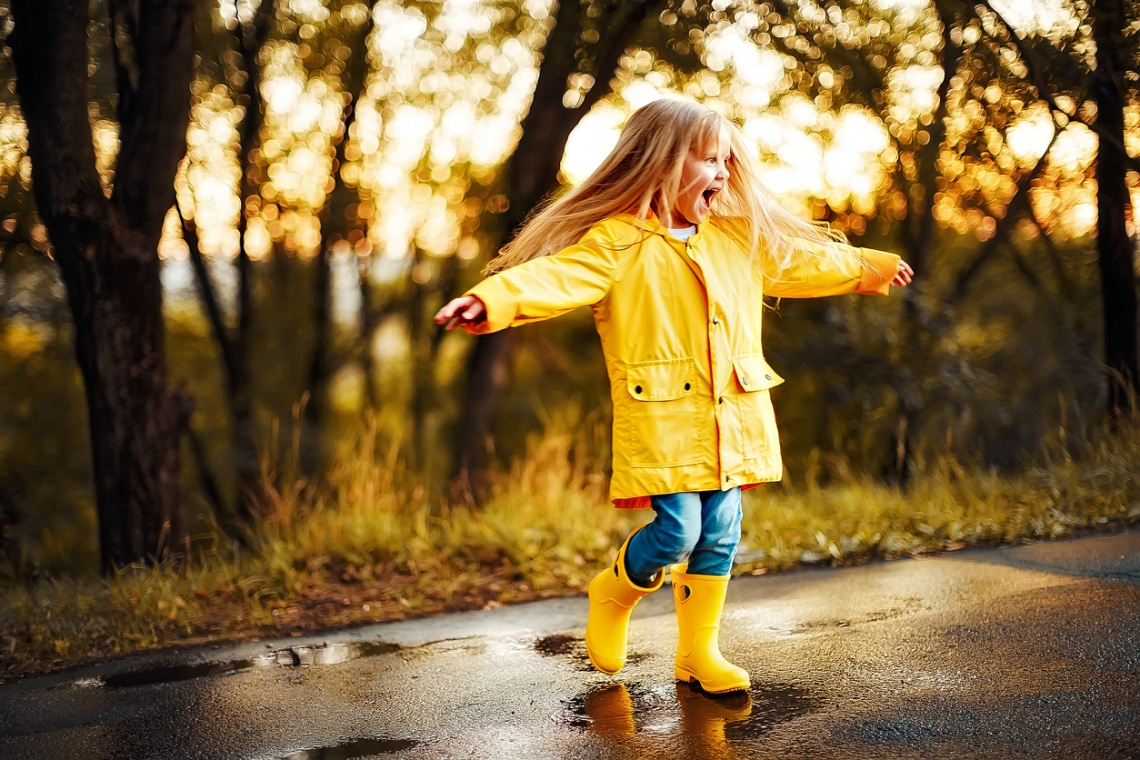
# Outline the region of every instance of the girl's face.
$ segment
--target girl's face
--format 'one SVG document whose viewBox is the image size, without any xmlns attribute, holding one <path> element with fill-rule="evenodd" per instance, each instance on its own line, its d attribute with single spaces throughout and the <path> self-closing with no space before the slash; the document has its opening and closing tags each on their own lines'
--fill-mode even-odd
<svg viewBox="0 0 1140 760">
<path fill-rule="evenodd" d="M 686 157 L 682 170 L 680 190 L 668 224 L 673 227 L 703 223 L 708 217 L 714 196 L 722 189 L 728 178 L 727 162 L 731 156 L 730 139 L 727 127 L 722 127 L 716 139 L 709 139 L 694 147 Z"/>
</svg>

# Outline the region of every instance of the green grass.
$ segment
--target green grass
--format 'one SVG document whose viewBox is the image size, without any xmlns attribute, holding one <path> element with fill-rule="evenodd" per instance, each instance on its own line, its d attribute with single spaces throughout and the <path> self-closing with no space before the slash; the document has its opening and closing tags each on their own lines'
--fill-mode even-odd
<svg viewBox="0 0 1140 760">
<path fill-rule="evenodd" d="M 415 474 L 405 470 L 395 452 L 377 448 L 375 434 L 363 433 L 322 487 L 281 476 L 267 476 L 262 505 L 265 518 L 246 551 L 234 552 L 214 536 L 199 536 L 192 560 L 155 567 L 128 567 L 112 578 L 71 577 L 0 588 L 0 678 L 73 665 L 93 658 L 235 638 L 280 637 L 344 626 L 583 592 L 590 577 L 611 558 L 622 537 L 650 513 L 615 510 L 607 503 L 603 432 L 588 425 L 573 431 L 551 431 L 530 441 L 529 456 L 498 477 L 493 498 L 480 510 L 448 504 L 428 496 Z M 844 564 L 993 543 L 1058 538 L 1081 530 L 1140 521 L 1140 446 L 1130 431 L 1089 444 L 1080 458 L 1048 454 L 1016 476 L 986 472 L 945 457 L 926 463 L 905 491 L 849 474 L 828 487 L 770 485 L 747 491 L 739 573 L 760 573 L 819 563 Z"/>
</svg>

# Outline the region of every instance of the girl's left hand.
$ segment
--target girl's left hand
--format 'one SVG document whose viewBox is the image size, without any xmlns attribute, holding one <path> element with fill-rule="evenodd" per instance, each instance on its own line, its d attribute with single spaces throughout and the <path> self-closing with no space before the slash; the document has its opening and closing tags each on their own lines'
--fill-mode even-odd
<svg viewBox="0 0 1140 760">
<path fill-rule="evenodd" d="M 908 263 L 900 259 L 897 272 L 892 281 L 893 286 L 906 287 L 912 280 L 914 272 Z"/>
</svg>

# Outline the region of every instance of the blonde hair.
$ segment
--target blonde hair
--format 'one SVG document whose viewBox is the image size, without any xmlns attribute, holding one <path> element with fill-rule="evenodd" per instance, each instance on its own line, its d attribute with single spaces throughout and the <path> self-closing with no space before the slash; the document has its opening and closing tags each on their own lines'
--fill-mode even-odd
<svg viewBox="0 0 1140 760">
<path fill-rule="evenodd" d="M 629 213 L 640 219 L 676 208 L 685 160 L 691 150 L 701 150 L 727 130 L 731 150 L 726 164 L 729 176 L 722 191 L 715 196 L 711 215 L 741 218 L 746 224 L 749 252 L 755 258 L 763 242 L 764 253 L 772 259 L 769 273 L 777 276 L 790 265 L 794 256 L 813 250 L 826 257 L 842 255 L 832 243 L 843 242 L 843 237 L 818 224 L 801 219 L 785 209 L 761 186 L 759 165 L 745 136 L 735 124 L 711 109 L 688 99 L 668 98 L 653 101 L 632 113 L 613 149 L 593 173 L 579 185 L 539 206 L 526 220 L 515 237 L 486 268 L 491 272 L 504 270 L 534 258 L 550 255 L 577 242 L 595 224 L 616 214 Z M 797 240 L 816 245 L 794 245 Z"/>
</svg>

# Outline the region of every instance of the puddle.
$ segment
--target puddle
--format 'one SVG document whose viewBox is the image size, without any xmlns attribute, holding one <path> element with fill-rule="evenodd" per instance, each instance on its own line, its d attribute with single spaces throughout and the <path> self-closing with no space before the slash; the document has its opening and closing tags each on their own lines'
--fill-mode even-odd
<svg viewBox="0 0 1140 760">
<path fill-rule="evenodd" d="M 571 727 L 586 730 L 608 739 L 625 738 L 640 734 L 678 737 L 694 741 L 701 747 L 721 747 L 761 737 L 780 725 L 818 709 L 822 702 L 805 689 L 785 684 L 756 685 L 751 691 L 715 696 L 706 694 L 694 685 L 677 682 L 673 692 L 657 692 L 624 683 L 606 684 L 564 702 L 567 709 L 562 722 Z"/>
<path fill-rule="evenodd" d="M 355 643 L 330 643 L 314 646 L 297 646 L 267 652 L 248 659 L 154 668 L 117 674 L 101 678 L 77 680 L 74 685 L 84 687 L 98 686 L 115 689 L 185 681 L 199 678 L 225 676 L 251 669 L 269 667 L 303 667 L 338 664 L 356 659 L 392 653 L 401 649 L 398 645 L 381 642 L 359 642 Z"/>
<path fill-rule="evenodd" d="M 347 741 L 333 746 L 302 750 L 282 756 L 281 760 L 347 760 L 397 752 L 411 748 L 421 743 L 415 740 L 375 738 L 361 738 Z"/>
<path fill-rule="evenodd" d="M 207 663 L 189 666 L 174 666 L 122 673 L 102 678 L 84 680 L 84 686 L 100 686 L 108 688 L 127 688 L 154 684 L 189 680 L 197 678 L 227 675 L 256 667 L 267 667 L 277 663 L 271 653 L 261 657 L 245 660 L 226 663 Z"/>
<path fill-rule="evenodd" d="M 662 715 L 676 705 L 671 694 L 667 696 L 657 694 L 637 685 L 618 682 L 600 686 L 563 702 L 567 710 L 561 721 L 566 726 L 589 730 L 609 736 L 630 735 L 643 728 L 650 717 Z"/>
<path fill-rule="evenodd" d="M 574 664 L 576 670 L 582 672 L 590 672 L 595 670 L 588 656 L 583 639 L 567 634 L 554 634 L 536 640 L 533 645 L 535 651 L 544 656 L 551 657 L 566 657 Z M 629 662 L 633 662 L 634 658 L 630 658 Z"/>
<path fill-rule="evenodd" d="M 555 634 L 536 640 L 534 647 L 536 651 L 545 656 L 571 655 L 582 649 L 584 645 L 579 638 L 566 634 Z"/>
<path fill-rule="evenodd" d="M 533 647 L 540 655 L 551 657 L 567 657 L 574 663 L 576 670 L 583 672 L 596 672 L 590 661 L 582 638 L 566 634 L 554 634 L 535 640 Z M 648 657 L 644 653 L 632 652 L 627 656 L 627 666 L 642 662 Z"/>
<path fill-rule="evenodd" d="M 757 738 L 766 734 L 779 725 L 815 711 L 821 707 L 822 701 L 804 688 L 785 684 L 763 684 L 754 687 L 749 694 L 751 702 L 748 716 L 725 725 L 725 735 L 728 740 Z"/>
</svg>

